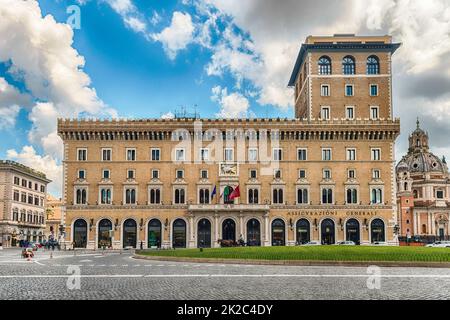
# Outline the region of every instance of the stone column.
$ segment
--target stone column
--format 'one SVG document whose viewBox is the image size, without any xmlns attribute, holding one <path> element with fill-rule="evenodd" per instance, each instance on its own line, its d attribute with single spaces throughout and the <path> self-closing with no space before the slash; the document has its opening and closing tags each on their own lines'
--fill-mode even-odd
<svg viewBox="0 0 450 320">
<path fill-rule="evenodd" d="M 270 242 L 269 224 L 269 215 L 268 213 L 264 215 L 264 241 L 263 245 L 265 246 L 269 246 L 271 245 Z"/>
<path fill-rule="evenodd" d="M 243 214 L 241 214 L 243 213 L 239 214 L 240 233 L 238 236 L 238 240 L 240 237 L 240 235 L 244 236 L 244 223 Z"/>
<path fill-rule="evenodd" d="M 191 215 L 189 217 L 189 248 L 194 248 L 196 247 L 195 240 L 194 220 L 194 217 L 195 216 Z"/>
<path fill-rule="evenodd" d="M 218 244 L 219 236 L 219 222 L 218 215 L 216 214 L 214 214 L 214 242 L 213 247 L 220 247 L 219 242 Z"/>
</svg>

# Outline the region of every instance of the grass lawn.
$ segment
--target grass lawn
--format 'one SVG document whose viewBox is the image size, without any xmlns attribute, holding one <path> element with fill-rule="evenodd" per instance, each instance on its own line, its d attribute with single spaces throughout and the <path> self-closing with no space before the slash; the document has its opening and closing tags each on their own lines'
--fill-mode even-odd
<svg viewBox="0 0 450 320">
<path fill-rule="evenodd" d="M 149 256 L 176 257 L 199 258 L 235 259 L 276 260 L 312 260 L 335 261 L 413 261 L 442 262 L 450 262 L 450 248 L 403 247 L 373 246 L 311 246 L 307 247 L 300 246 L 296 247 L 245 247 L 223 248 L 211 248 L 203 249 L 203 253 L 198 249 L 155 250 L 147 250 L 137 251 L 137 254 Z"/>
</svg>

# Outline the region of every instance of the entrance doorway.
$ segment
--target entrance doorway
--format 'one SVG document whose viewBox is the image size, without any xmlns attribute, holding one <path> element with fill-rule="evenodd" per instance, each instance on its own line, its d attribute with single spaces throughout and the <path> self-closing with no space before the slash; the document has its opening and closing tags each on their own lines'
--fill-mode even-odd
<svg viewBox="0 0 450 320">
<path fill-rule="evenodd" d="M 223 221 L 222 226 L 222 240 L 230 240 L 235 241 L 236 239 L 236 225 L 233 219 L 227 219 Z"/>
<path fill-rule="evenodd" d="M 353 219 L 349 219 L 346 223 L 346 240 L 348 241 L 352 241 L 356 244 L 360 244 L 360 228 L 358 220 L 351 218 Z"/>
<path fill-rule="evenodd" d="M 137 236 L 137 226 L 136 221 L 132 219 L 129 219 L 124 222 L 123 229 L 123 246 L 124 248 L 129 247 L 136 248 Z"/>
<path fill-rule="evenodd" d="M 261 243 L 260 222 L 256 219 L 250 219 L 247 223 L 247 246 L 259 246 L 262 244 Z"/>
<path fill-rule="evenodd" d="M 335 243 L 335 225 L 333 220 L 329 219 L 324 219 L 321 224 L 321 240 L 322 244 L 326 245 L 330 245 Z"/>
<path fill-rule="evenodd" d="M 198 248 L 210 248 L 211 246 L 211 224 L 209 220 L 204 218 L 205 219 L 201 219 L 198 223 L 197 240 L 197 244 Z"/>
</svg>

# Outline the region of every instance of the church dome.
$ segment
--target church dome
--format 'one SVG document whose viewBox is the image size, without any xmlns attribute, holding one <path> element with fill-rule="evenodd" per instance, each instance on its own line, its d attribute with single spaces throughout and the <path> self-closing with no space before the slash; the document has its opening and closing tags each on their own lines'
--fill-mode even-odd
<svg viewBox="0 0 450 320">
<path fill-rule="evenodd" d="M 403 172 L 408 171 L 412 173 L 423 173 L 434 172 L 447 174 L 448 170 L 445 159 L 441 159 L 429 151 L 428 138 L 428 134 L 420 128 L 419 121 L 417 119 L 417 128 L 409 137 L 409 145 L 408 154 L 403 157 L 396 167 L 397 172 Z"/>
</svg>

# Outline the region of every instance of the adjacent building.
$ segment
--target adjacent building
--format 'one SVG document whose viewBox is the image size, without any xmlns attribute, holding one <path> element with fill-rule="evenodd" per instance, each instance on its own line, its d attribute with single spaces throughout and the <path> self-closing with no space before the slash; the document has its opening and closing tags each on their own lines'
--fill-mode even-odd
<svg viewBox="0 0 450 320">
<path fill-rule="evenodd" d="M 13 161 L 1 160 L 0 163 L 0 241 L 4 247 L 18 246 L 21 240 L 26 241 L 36 241 L 40 242 L 44 240 L 46 200 L 47 184 L 52 181 L 46 178 L 45 174 Z"/>
<path fill-rule="evenodd" d="M 48 193 L 47 197 L 46 208 L 46 217 L 45 240 L 51 240 L 60 242 L 64 240 L 64 231 L 62 221 L 63 216 L 62 215 L 62 209 L 63 203 L 61 198 L 56 198 Z"/>
<path fill-rule="evenodd" d="M 400 129 L 399 119 L 393 119 L 391 57 L 399 46 L 389 36 L 375 37 L 359 37 L 352 35 L 336 35 L 328 37 L 308 37 L 301 48 L 288 85 L 294 88 L 295 117 L 290 119 L 271 118 L 247 119 L 203 119 L 195 118 L 116 120 L 88 120 L 58 119 L 58 133 L 64 142 L 64 166 L 63 207 L 67 243 L 77 247 L 97 248 L 104 247 L 216 247 L 221 240 L 244 239 L 248 245 L 261 246 L 294 245 L 316 240 L 328 245 L 344 240 L 352 240 L 359 244 L 381 243 L 397 244 L 396 227 L 397 220 L 394 145 Z"/>
<path fill-rule="evenodd" d="M 399 226 L 403 237 L 412 237 L 421 239 L 425 241 L 433 241 L 437 239 L 450 239 L 450 226 L 449 222 L 450 214 L 450 178 L 447 165 L 445 158 L 440 159 L 429 150 L 429 137 L 427 132 L 420 128 L 419 120 L 417 120 L 417 127 L 413 133 L 409 136 L 409 146 L 408 153 L 401 159 L 396 168 L 398 187 L 398 194 Z"/>
</svg>

